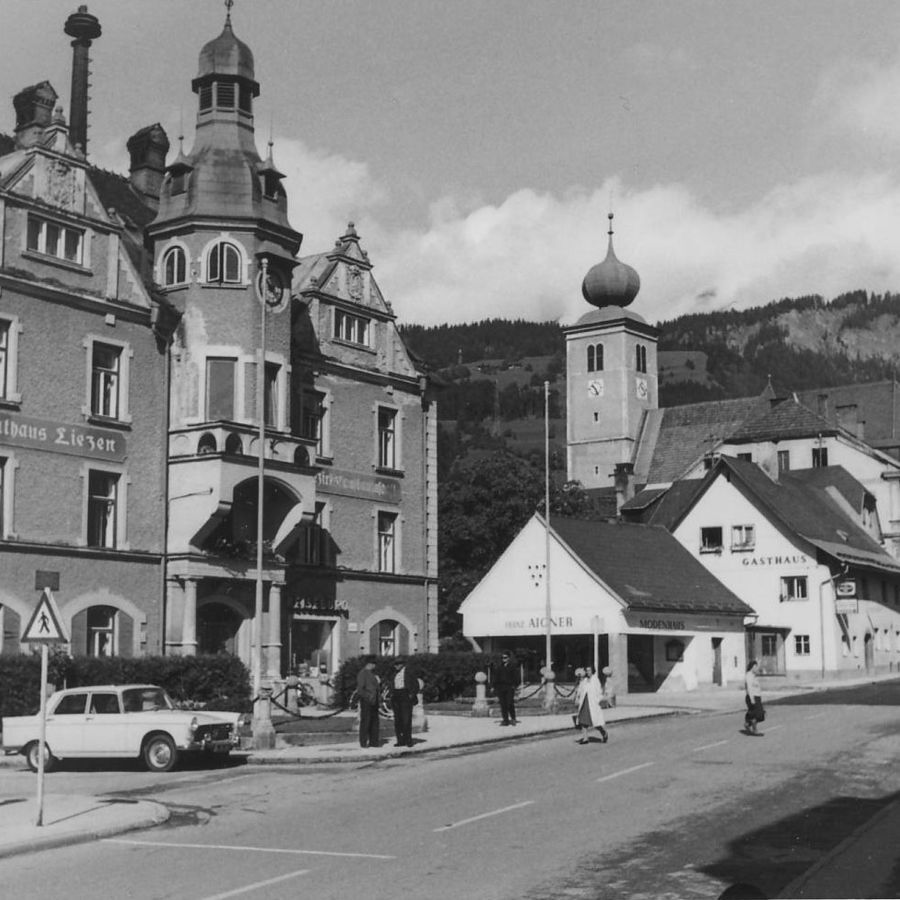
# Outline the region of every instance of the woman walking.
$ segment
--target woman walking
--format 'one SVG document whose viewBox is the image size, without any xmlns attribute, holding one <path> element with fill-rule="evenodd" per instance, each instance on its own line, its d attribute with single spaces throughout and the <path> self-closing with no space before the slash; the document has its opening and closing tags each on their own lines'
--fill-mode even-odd
<svg viewBox="0 0 900 900">
<path fill-rule="evenodd" d="M 758 735 L 757 723 L 764 720 L 765 716 L 761 698 L 761 689 L 758 677 L 758 661 L 753 659 L 748 662 L 745 678 L 745 701 L 747 708 L 745 716 L 745 730 L 747 734 Z"/>
<path fill-rule="evenodd" d="M 578 709 L 576 721 L 581 736 L 577 743 L 584 744 L 590 743 L 588 733 L 591 728 L 596 728 L 599 732 L 603 743 L 608 742 L 608 733 L 605 728 L 605 720 L 600 703 L 602 695 L 602 689 L 599 679 L 591 666 L 587 666 L 577 688 L 576 695 L 576 705 Z"/>
</svg>

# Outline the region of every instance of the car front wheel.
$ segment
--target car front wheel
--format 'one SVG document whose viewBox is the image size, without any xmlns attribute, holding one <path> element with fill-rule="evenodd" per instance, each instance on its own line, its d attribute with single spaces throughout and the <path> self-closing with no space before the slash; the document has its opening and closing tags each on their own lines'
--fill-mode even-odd
<svg viewBox="0 0 900 900">
<path fill-rule="evenodd" d="M 178 752 L 173 740 L 167 735 L 161 734 L 152 736 L 146 740 L 143 750 L 143 760 L 148 770 L 158 772 L 166 772 L 171 770 L 177 762 Z"/>
<path fill-rule="evenodd" d="M 32 772 L 37 772 L 39 768 L 39 741 L 32 741 L 25 749 L 25 755 L 27 764 Z M 52 771 L 56 763 L 56 759 L 51 753 L 47 744 L 45 742 L 44 747 L 44 771 L 48 772 Z"/>
</svg>

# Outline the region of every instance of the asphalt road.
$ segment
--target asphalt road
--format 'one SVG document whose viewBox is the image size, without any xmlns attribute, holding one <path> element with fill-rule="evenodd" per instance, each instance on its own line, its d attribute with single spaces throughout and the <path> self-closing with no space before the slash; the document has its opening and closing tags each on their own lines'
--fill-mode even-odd
<svg viewBox="0 0 900 900">
<path fill-rule="evenodd" d="M 0 875 L 1 896 L 77 900 L 105 895 L 136 900 L 254 898 L 447 898 L 546 900 L 561 898 L 717 898 L 727 885 L 749 881 L 772 898 L 900 792 L 900 681 L 770 703 L 764 737 L 745 737 L 734 714 L 694 715 L 613 726 L 610 743 L 578 746 L 572 734 L 467 752 L 391 760 L 379 764 L 296 769 L 244 767 L 183 771 L 153 777 L 130 767 L 79 767 L 52 774 L 47 790 L 123 794 L 130 790 L 165 802 L 174 812 L 169 825 L 104 841 L 5 860 Z M 0 784 L 5 792 L 25 774 L 2 772 Z"/>
</svg>

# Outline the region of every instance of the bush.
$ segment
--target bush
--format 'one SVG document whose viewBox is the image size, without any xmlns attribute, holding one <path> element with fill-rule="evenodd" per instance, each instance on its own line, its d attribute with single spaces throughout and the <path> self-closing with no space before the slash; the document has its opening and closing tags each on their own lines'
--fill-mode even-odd
<svg viewBox="0 0 900 900">
<path fill-rule="evenodd" d="M 242 712 L 251 710 L 250 676 L 247 669 L 238 658 L 224 655 L 210 656 L 156 656 L 131 658 L 117 657 L 71 657 L 60 651 L 51 651 L 48 668 L 48 681 L 58 689 L 100 684 L 147 683 L 159 685 L 166 689 L 174 701 L 213 710 Z M 0 717 L 36 713 L 40 702 L 40 659 L 38 655 L 0 655 Z"/>
<path fill-rule="evenodd" d="M 424 702 L 436 702 L 474 695 L 474 675 L 480 671 L 487 673 L 500 662 L 499 654 L 488 654 L 471 651 L 460 651 L 435 654 L 416 654 L 406 657 L 376 657 L 376 673 L 385 684 L 392 678 L 392 665 L 398 658 L 406 661 L 411 671 L 424 682 Z M 365 657 L 354 657 L 344 661 L 334 677 L 335 705 L 346 708 L 356 687 L 356 679 Z"/>
</svg>

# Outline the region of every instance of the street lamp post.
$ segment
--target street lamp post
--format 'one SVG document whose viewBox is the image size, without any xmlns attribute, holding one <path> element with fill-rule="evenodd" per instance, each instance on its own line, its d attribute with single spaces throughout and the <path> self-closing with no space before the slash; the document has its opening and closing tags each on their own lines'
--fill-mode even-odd
<svg viewBox="0 0 900 900">
<path fill-rule="evenodd" d="M 546 710 L 553 710 L 557 707 L 555 684 L 555 674 L 552 667 L 552 659 L 551 642 L 552 626 L 550 550 L 550 460 L 549 427 L 549 381 L 544 381 L 545 466 L 544 502 L 545 516 L 545 619 L 546 623 L 545 646 L 545 689 L 543 705 Z"/>
<path fill-rule="evenodd" d="M 268 258 L 261 259 L 261 276 L 259 280 L 260 322 L 260 341 L 258 353 L 256 396 L 256 409 L 258 421 L 256 564 L 255 603 L 252 633 L 253 637 L 252 682 L 254 700 L 253 713 L 253 741 L 256 748 L 274 747 L 274 730 L 271 721 L 270 688 L 263 688 L 262 673 L 263 560 L 265 456 L 265 364 L 266 342 L 266 315 L 269 299 Z"/>
</svg>

